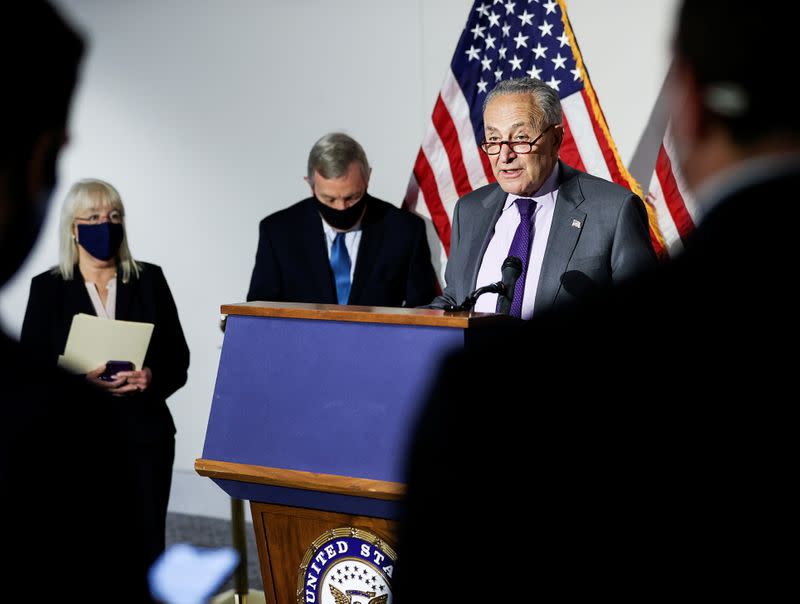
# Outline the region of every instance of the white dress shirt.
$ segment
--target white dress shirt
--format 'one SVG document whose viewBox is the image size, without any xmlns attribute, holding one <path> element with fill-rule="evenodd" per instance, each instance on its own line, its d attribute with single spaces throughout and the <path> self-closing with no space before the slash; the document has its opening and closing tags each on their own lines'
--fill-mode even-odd
<svg viewBox="0 0 800 604">
<path fill-rule="evenodd" d="M 117 278 L 115 277 L 108 282 L 106 287 L 107 293 L 106 304 L 103 306 L 96 284 L 92 282 L 85 281 L 85 285 L 97 316 L 101 318 L 115 319 L 116 294 L 117 284 Z"/>
<path fill-rule="evenodd" d="M 354 275 L 358 251 L 362 233 L 360 223 L 351 230 L 345 232 L 345 245 L 351 262 L 350 277 L 351 284 L 352 284 Z M 332 248 L 335 238 L 339 231 L 337 231 L 322 219 L 321 219 L 326 240 L 326 244 L 329 261 L 330 259 Z"/>
<path fill-rule="evenodd" d="M 530 197 L 537 203 L 533 218 L 534 226 L 531 235 L 531 247 L 521 312 L 521 318 L 526 320 L 532 317 L 539 279 L 548 238 L 553 218 L 558 192 L 559 167 L 557 162 L 550 175 L 536 193 Z M 520 214 L 515 200 L 522 196 L 508 194 L 501 214 L 495 226 L 493 234 L 482 260 L 477 279 L 476 287 L 481 287 L 502 280 L 502 264 L 507 256 L 520 220 Z M 477 312 L 495 312 L 498 294 L 483 294 L 474 307 Z"/>
</svg>

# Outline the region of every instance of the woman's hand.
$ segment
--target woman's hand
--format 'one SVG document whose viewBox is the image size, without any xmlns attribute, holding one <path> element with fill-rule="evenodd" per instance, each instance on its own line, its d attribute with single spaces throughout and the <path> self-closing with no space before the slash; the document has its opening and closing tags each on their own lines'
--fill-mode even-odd
<svg viewBox="0 0 800 604">
<path fill-rule="evenodd" d="M 105 371 L 105 364 L 86 374 L 86 379 L 94 385 L 114 395 L 119 396 L 133 392 L 142 391 L 146 390 L 151 382 L 152 378 L 151 370 L 147 367 L 137 371 L 121 371 L 112 376 L 114 380 L 110 381 L 101 380 L 99 376 Z"/>
<path fill-rule="evenodd" d="M 90 383 L 99 388 L 106 391 L 113 392 L 113 390 L 125 384 L 125 378 L 121 378 L 117 373 L 112 381 L 107 381 L 99 378 L 102 373 L 107 369 L 105 364 L 86 374 L 86 378 Z"/>
<path fill-rule="evenodd" d="M 120 380 L 123 380 L 122 385 L 116 385 L 110 391 L 114 394 L 125 394 L 138 391 L 144 392 L 150 385 L 152 378 L 152 372 L 148 367 L 144 367 L 140 370 L 136 371 L 120 371 L 113 376 L 115 379 L 115 384 Z"/>
</svg>

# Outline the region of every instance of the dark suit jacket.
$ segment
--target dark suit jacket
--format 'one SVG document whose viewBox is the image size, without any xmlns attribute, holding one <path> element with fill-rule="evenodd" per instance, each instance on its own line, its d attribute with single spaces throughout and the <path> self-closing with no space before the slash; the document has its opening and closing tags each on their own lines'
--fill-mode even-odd
<svg viewBox="0 0 800 604">
<path fill-rule="evenodd" d="M 132 435 L 142 440 L 172 438 L 176 431 L 165 400 L 186 383 L 189 360 L 189 352 L 170 290 L 160 267 L 147 263 L 140 263 L 142 269 L 138 278 L 131 277 L 130 283 L 123 283 L 120 276 L 117 283 L 116 318 L 120 320 L 151 322 L 155 325 L 144 364 L 152 370 L 152 382 L 145 392 L 128 395 L 130 413 L 128 417 Z M 47 271 L 33 278 L 20 340 L 32 353 L 45 359 L 48 364 L 56 365 L 58 355 L 63 353 L 73 316 L 78 313 L 96 314 L 79 271 L 76 266 L 74 279 L 66 281 L 58 274 Z"/>
<path fill-rule="evenodd" d="M 146 592 L 146 577 L 139 567 L 131 544 L 136 538 L 138 508 L 134 503 L 136 496 L 133 478 L 125 471 L 128 452 L 124 430 L 118 415 L 123 402 L 105 396 L 60 370 L 47 367 L 0 331 L 0 494 L 0 517 L 4 518 L 3 547 L 8 554 L 0 572 L 4 601 L 26 600 L 33 591 L 42 594 L 68 594 L 73 597 L 90 589 L 122 602 L 142 602 L 141 594 Z"/>
<path fill-rule="evenodd" d="M 626 279 L 655 265 L 655 256 L 650 243 L 646 211 L 640 199 L 628 190 L 615 184 L 576 170 L 560 162 L 557 200 L 539 280 L 534 309 L 537 314 L 549 307 L 586 296 L 598 289 Z M 442 295 L 436 298 L 430 306 L 440 308 L 461 303 L 475 288 L 483 256 L 494 233 L 494 228 L 501 214 L 507 195 L 496 182 L 477 189 L 459 200 L 454 211 L 450 253 L 445 274 L 446 286 Z"/>
<path fill-rule="evenodd" d="M 355 305 L 382 306 L 417 306 L 428 302 L 436 293 L 436 278 L 431 263 L 424 223 L 420 218 L 373 197 L 369 197 L 367 209 L 362 221 L 362 232 L 349 303 Z M 329 262 L 326 241 L 319 213 L 315 208 L 313 198 L 308 198 L 261 220 L 258 247 L 247 300 L 263 300 L 337 304 L 337 299 L 333 274 Z"/>
<path fill-rule="evenodd" d="M 398 554 L 396 602 L 434 602 L 436 573 L 431 572 L 440 550 L 431 546 L 431 533 L 451 551 L 487 552 L 481 559 L 484 577 L 500 576 L 510 568 L 530 572 L 530 590 L 559 597 L 614 593 L 616 599 L 636 601 L 653 592 L 671 599 L 685 593 L 778 599 L 793 579 L 792 562 L 781 544 L 796 515 L 797 500 L 791 476 L 796 475 L 796 426 L 793 382 L 798 365 L 791 349 L 798 335 L 797 304 L 790 292 L 798 253 L 793 238 L 780 230 L 793 227 L 791 216 L 800 197 L 800 168 L 732 192 L 705 217 L 678 259 L 655 272 L 639 277 L 589 302 L 556 309 L 448 360 L 438 377 L 417 432 L 408 474 L 408 498 Z M 452 601 L 479 601 L 497 587 L 495 582 L 463 581 L 446 593 Z"/>
</svg>

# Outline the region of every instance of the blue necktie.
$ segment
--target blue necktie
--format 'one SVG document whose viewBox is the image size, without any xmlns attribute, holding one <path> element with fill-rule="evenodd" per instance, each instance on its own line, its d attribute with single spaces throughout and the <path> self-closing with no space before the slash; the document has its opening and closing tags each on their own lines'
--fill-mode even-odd
<svg viewBox="0 0 800 604">
<path fill-rule="evenodd" d="M 351 287 L 350 275 L 351 267 L 351 261 L 345 243 L 345 233 L 337 233 L 331 249 L 330 262 L 334 274 L 335 280 L 338 304 L 348 304 Z"/>
</svg>

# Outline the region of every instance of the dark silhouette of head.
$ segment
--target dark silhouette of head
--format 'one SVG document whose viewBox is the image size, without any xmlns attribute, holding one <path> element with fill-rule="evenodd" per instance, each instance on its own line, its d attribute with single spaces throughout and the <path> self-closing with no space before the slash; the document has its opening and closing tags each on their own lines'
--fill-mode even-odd
<svg viewBox="0 0 800 604">
<path fill-rule="evenodd" d="M 50 195 L 56 183 L 56 165 L 59 152 L 66 140 L 66 125 L 72 96 L 84 47 L 83 41 L 48 3 L 37 1 L 8 4 L 0 8 L 0 21 L 4 26 L 4 32 L 0 39 L 0 55 L 3 65 L 0 75 L 3 93 L 0 97 L 0 285 L 4 284 L 16 271 L 24 261 L 34 244 L 45 215 Z"/>
<path fill-rule="evenodd" d="M 797 9 L 793 4 L 782 5 L 780 10 L 766 11 L 744 0 L 685 0 L 679 10 L 673 46 L 674 66 L 671 80 L 672 102 L 672 123 L 682 168 L 691 187 L 695 189 L 712 176 L 741 160 L 768 154 L 795 152 L 800 148 L 800 113 L 796 109 L 796 99 L 787 89 L 791 76 L 787 70 L 794 52 Z"/>
</svg>

